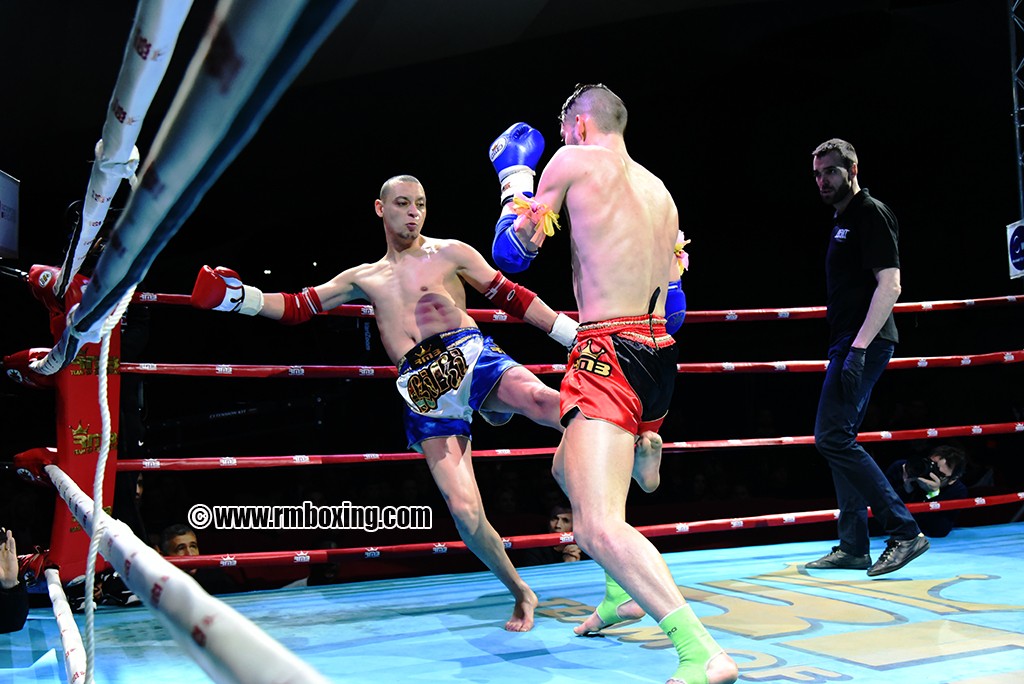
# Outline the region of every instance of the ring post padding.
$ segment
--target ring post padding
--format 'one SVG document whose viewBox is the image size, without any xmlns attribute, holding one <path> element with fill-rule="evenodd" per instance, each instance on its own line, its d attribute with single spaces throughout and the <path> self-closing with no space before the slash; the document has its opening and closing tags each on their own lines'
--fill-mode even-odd
<svg viewBox="0 0 1024 684">
<path fill-rule="evenodd" d="M 71 364 L 56 375 L 57 421 L 57 447 L 56 464 L 81 487 L 92 490 L 101 440 L 101 407 L 96 400 L 99 386 L 99 344 L 84 345 Z M 48 559 L 60 568 L 63 578 L 73 578 L 85 574 L 90 540 L 60 500 L 56 501 Z M 120 377 L 118 373 L 121 331 L 118 325 L 110 333 L 110 355 L 107 384 L 107 393 L 112 410 L 110 416 L 111 446 L 103 477 L 103 506 L 108 512 L 112 507 L 117 463 L 116 454 L 119 419 Z"/>
</svg>

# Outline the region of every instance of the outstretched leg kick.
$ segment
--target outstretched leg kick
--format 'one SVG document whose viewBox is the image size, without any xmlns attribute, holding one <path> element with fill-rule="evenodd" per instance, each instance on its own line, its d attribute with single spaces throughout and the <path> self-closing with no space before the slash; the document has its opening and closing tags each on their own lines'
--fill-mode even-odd
<svg viewBox="0 0 1024 684">
<path fill-rule="evenodd" d="M 482 501 L 473 470 L 469 442 L 465 437 L 452 436 L 429 439 L 422 442 L 423 451 L 431 473 L 450 510 L 461 538 L 467 546 L 498 578 L 513 595 L 515 603 L 512 615 L 505 625 L 507 631 L 522 632 L 530 630 L 534 623 L 534 612 L 538 603 L 537 596 L 520 576 L 509 559 L 500 537 L 485 516 Z"/>
</svg>

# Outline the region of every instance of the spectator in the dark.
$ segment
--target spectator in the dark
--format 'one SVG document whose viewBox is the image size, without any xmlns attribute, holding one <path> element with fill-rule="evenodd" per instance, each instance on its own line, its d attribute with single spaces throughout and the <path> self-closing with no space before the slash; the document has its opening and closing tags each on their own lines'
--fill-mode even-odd
<svg viewBox="0 0 1024 684">
<path fill-rule="evenodd" d="M 537 565 L 579 561 L 585 557 L 577 543 L 568 542 L 549 547 L 536 547 L 524 550 L 522 565 Z M 546 532 L 564 535 L 571 534 L 573 527 L 573 511 L 567 502 L 552 507 Z"/>
<path fill-rule="evenodd" d="M 19 565 L 15 540 L 12 532 L 0 527 L 0 633 L 8 633 L 18 631 L 24 627 L 29 609 L 28 593 L 24 584 L 19 578 Z"/>
<path fill-rule="evenodd" d="M 968 489 L 961 479 L 967 465 L 967 454 L 955 445 L 941 444 L 931 449 L 927 456 L 898 460 L 892 463 L 886 471 L 886 476 L 901 499 L 906 503 L 960 499 L 968 497 Z M 923 533 L 928 537 L 946 537 L 955 525 L 957 511 L 952 510 L 941 510 L 913 514 Z"/>
<path fill-rule="evenodd" d="M 179 523 L 170 525 L 161 532 L 160 551 L 165 557 L 185 556 L 196 556 L 200 555 L 196 531 L 188 525 Z M 200 585 L 208 594 L 232 593 L 242 589 L 219 568 L 192 568 L 187 571 Z"/>
<path fill-rule="evenodd" d="M 139 538 L 148 543 L 149 541 L 143 517 L 141 511 L 141 505 L 144 486 L 143 472 L 121 472 L 116 474 L 114 501 L 114 517 L 127 525 Z"/>
</svg>

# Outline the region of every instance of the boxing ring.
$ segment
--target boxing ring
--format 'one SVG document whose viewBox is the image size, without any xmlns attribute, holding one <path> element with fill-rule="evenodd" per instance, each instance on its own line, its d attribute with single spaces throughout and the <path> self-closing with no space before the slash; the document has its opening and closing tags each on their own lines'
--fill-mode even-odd
<svg viewBox="0 0 1024 684">
<path fill-rule="evenodd" d="M 116 459 L 118 380 L 121 375 L 264 379 L 342 379 L 367 383 L 396 377 L 392 366 L 346 366 L 128 363 L 119 360 L 119 316 L 133 305 L 187 305 L 188 296 L 134 292 L 150 265 L 323 38 L 348 10 L 350 2 L 254 2 L 225 4 L 189 77 L 193 87 L 178 99 L 141 174 L 131 135 L 103 130 L 81 229 L 63 265 L 35 288 L 52 288 L 51 312 L 60 319 L 53 347 L 24 353 L 23 382 L 56 388 L 59 446 L 20 454 L 15 465 L 59 493 L 50 550 L 30 563 L 37 586 L 45 584 L 53 609 L 34 608 L 23 631 L 0 636 L 0 682 L 177 682 L 201 679 L 246 682 L 474 681 L 479 682 L 661 682 L 677 661 L 675 652 L 651 618 L 619 624 L 595 638 L 574 637 L 570 628 L 591 613 L 603 593 L 603 571 L 591 561 L 521 568 L 521 574 L 541 599 L 534 628 L 525 634 L 503 631 L 511 599 L 490 572 L 461 572 L 247 592 L 211 597 L 187 574 L 193 569 L 282 567 L 305 574 L 318 565 L 425 557 L 447 562 L 467 555 L 465 545 L 448 537 L 392 544 L 378 531 L 374 544 L 335 548 L 291 548 L 164 559 L 108 513 L 115 472 L 183 472 L 310 468 L 420 460 L 409 452 Z M 827 546 L 819 540 L 665 552 L 666 561 L 697 614 L 740 667 L 741 681 L 879 681 L 1009 682 L 1024 679 L 1024 527 L 1017 522 L 958 529 L 895 577 L 868 581 L 860 572 L 809 572 L 803 565 Z M 833 522 L 838 511 L 827 508 L 743 517 L 677 520 L 636 527 L 657 540 Z M 111 565 L 146 608 L 90 607 L 82 617 L 71 613 L 62 587 L 94 563 Z M 143 3 L 127 52 L 147 61 L 173 39 L 188 3 Z M 1017 421 L 867 432 L 864 442 L 1024 435 L 1024 423 Z M 86 289 L 75 289 L 76 278 L 120 179 L 130 179 L 134 192 Z M 812 448 L 810 435 L 674 442 L 665 434 L 665 459 L 714 450 Z M 893 359 L 891 372 L 1019 364 L 1024 350 L 1001 350 L 971 355 Z M 680 363 L 680 374 L 821 373 L 824 361 Z M 687 324 L 823 319 L 821 306 L 796 309 L 688 312 Z M 1019 297 L 898 304 L 897 314 L 1019 306 Z M 911 505 L 912 512 L 1022 505 L 1024 492 L 1010 491 L 962 500 Z M 495 459 L 549 458 L 555 445 L 475 450 L 479 470 Z M 138 100 L 121 92 L 108 125 L 139 124 L 148 94 L 142 87 Z M 502 537 L 510 552 L 571 541 L 571 535 L 533 534 Z M 473 309 L 469 313 L 484 326 L 518 323 L 500 311 Z M 343 306 L 330 314 L 372 319 L 370 306 Z M 526 365 L 541 376 L 564 373 L 564 363 Z M 218 121 L 217 131 L 197 130 L 196 121 Z M 197 528 L 212 521 L 205 512 L 192 522 Z M 239 88 L 218 110 L 224 91 Z M 174 16 L 152 19 L 174 4 Z M 161 74 L 142 77 L 152 87 Z M 261 54 L 255 65 L 240 56 Z"/>
<path fill-rule="evenodd" d="M 740 667 L 742 681 L 892 681 L 892 677 L 917 681 L 984 682 L 1015 681 L 1024 671 L 1024 587 L 1024 529 L 1017 523 L 959 528 L 951 537 L 931 540 L 934 548 L 892 579 L 868 580 L 856 571 L 808 572 L 802 563 L 819 556 L 824 544 L 819 541 L 674 552 L 664 554 L 687 600 Z M 541 600 L 534 629 L 523 635 L 501 630 L 511 600 L 490 572 L 475 572 L 286 588 L 220 596 L 220 600 L 330 681 L 398 680 L 511 682 L 660 681 L 659 652 L 668 668 L 675 653 L 650 619 L 617 625 L 600 638 L 575 638 L 569 630 L 591 612 L 602 594 L 602 570 L 591 561 L 519 569 Z M 96 668 L 101 681 L 131 681 L 142 673 L 157 681 L 181 681 L 202 671 L 185 657 L 158 619 L 137 608 L 104 608 L 96 613 Z M 442 538 L 420 543 L 218 554 L 168 559 L 179 568 L 298 566 L 427 556 L 447 560 L 466 553 L 462 542 Z M 120 472 L 183 472 L 324 467 L 344 463 L 372 469 L 381 463 L 421 459 L 413 452 L 118 460 Z M 395 377 L 393 367 L 134 363 L 117 363 L 118 374 L 229 378 L 266 379 L 350 378 L 366 383 Z M 62 681 L 51 645 L 59 627 L 43 609 L 32 610 L 29 643 L 0 636 L 0 667 L 32 681 Z M 637 527 L 651 538 L 832 522 L 838 511 L 830 509 L 710 520 L 689 520 Z M 1024 424 L 1014 422 L 933 427 L 862 433 L 863 442 L 1022 434 Z M 683 457 L 687 451 L 812 447 L 812 436 L 665 442 L 666 459 Z M 892 359 L 890 373 L 1019 363 L 1024 351 L 1003 351 L 967 356 Z M 759 363 L 679 364 L 680 373 L 822 372 L 825 364 L 817 360 Z M 688 312 L 687 323 L 821 318 L 823 309 Z M 1022 504 L 1024 492 L 1008 492 L 970 499 L 909 505 L 913 512 Z M 898 313 L 1018 305 L 1015 297 L 899 305 Z M 554 446 L 519 449 L 475 450 L 480 469 L 492 459 L 548 457 Z M 543 534 L 503 537 L 510 551 L 564 542 L 572 536 Z M 134 304 L 185 305 L 188 296 L 136 292 Z M 482 326 L 515 322 L 500 311 L 470 310 Z M 354 305 L 334 310 L 335 315 L 371 318 L 373 307 Z M 563 372 L 560 363 L 527 366 L 541 376 Z"/>
<path fill-rule="evenodd" d="M 933 548 L 895 579 L 871 581 L 856 571 L 806 572 L 793 560 L 817 558 L 825 544 L 807 542 L 665 554 L 666 559 L 684 594 L 718 641 L 738 662 L 742 681 L 944 682 L 1002 684 L 1019 681 L 1024 667 L 1024 574 L 1020 571 L 1024 537 L 1019 524 L 960 529 L 948 539 L 933 540 Z M 223 601 L 256 624 L 332 681 L 517 682 L 662 682 L 675 663 L 674 651 L 663 642 L 657 625 L 649 618 L 608 629 L 604 638 L 576 638 L 570 631 L 602 598 L 603 572 L 592 561 L 522 568 L 521 574 L 542 599 L 533 630 L 515 635 L 502 630 L 510 602 L 501 585 L 487 572 L 275 590 L 225 596 Z M 160 682 L 205 681 L 202 674 L 149 612 L 135 607 L 98 612 L 97 672 L 101 682 Z M 0 635 L 0 680 L 17 682 L 63 682 L 56 624 L 44 609 L 33 609 L 21 638 Z"/>
</svg>

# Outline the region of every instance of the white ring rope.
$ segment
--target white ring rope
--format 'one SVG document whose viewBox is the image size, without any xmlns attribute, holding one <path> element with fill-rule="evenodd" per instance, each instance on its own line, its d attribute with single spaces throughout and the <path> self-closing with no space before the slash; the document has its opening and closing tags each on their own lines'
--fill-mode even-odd
<svg viewBox="0 0 1024 684">
<path fill-rule="evenodd" d="M 102 511 L 103 480 L 110 443 L 110 409 L 106 398 L 110 327 L 116 324 L 150 265 L 226 167 L 241 150 L 291 82 L 354 4 L 354 0 L 219 0 L 212 21 L 159 131 L 138 191 L 133 193 L 110 238 L 120 248 L 103 252 L 80 302 L 68 311 L 65 332 L 46 357 L 30 365 L 38 373 L 50 376 L 72 363 L 83 343 L 101 342 L 99 382 L 102 436 L 91 500 L 55 465 L 46 470 L 64 496 L 76 499 L 72 512 L 91 536 L 85 581 L 87 636 L 86 684 L 92 682 L 94 641 L 92 596 L 99 545 L 107 547 L 104 556 L 115 565 L 130 588 L 150 606 L 163 606 L 160 616 L 171 615 L 172 634 L 215 680 L 230 682 L 321 682 L 322 677 L 234 611 L 206 594 L 188 575 L 165 570 L 172 566 Z M 134 191 L 139 155 L 134 145 L 142 119 L 164 74 L 192 0 L 140 0 L 101 140 L 98 144 L 82 217 L 54 289 L 62 296 L 90 250 L 122 179 L 131 178 Z M 270 664 L 252 656 L 253 652 L 272 656 Z"/>
<path fill-rule="evenodd" d="M 323 676 L 231 607 L 206 593 L 192 577 L 176 568 L 136 536 L 127 525 L 102 511 L 94 516 L 95 504 L 69 476 L 56 466 L 47 465 L 45 471 L 83 530 L 91 536 L 96 522 L 106 530 L 102 544 L 102 552 L 132 592 L 159 617 L 174 638 L 214 681 L 244 684 L 328 684 Z"/>
<path fill-rule="evenodd" d="M 82 677 L 86 676 L 87 658 L 78 626 L 73 617 L 72 611 L 62 587 L 60 576 L 56 568 L 45 569 L 44 574 L 47 582 L 48 592 L 61 638 L 66 673 L 69 684 L 76 684 Z"/>
<path fill-rule="evenodd" d="M 181 28 L 192 5 L 192 0 L 139 0 L 135 18 L 125 49 L 123 60 L 102 131 L 102 137 L 96 144 L 94 161 L 86 192 L 81 219 L 54 286 L 54 292 L 62 299 L 74 275 L 78 273 L 104 222 L 112 200 L 123 179 L 129 179 L 133 189 L 140 155 L 135 145 L 144 119 L 170 62 Z"/>
<path fill-rule="evenodd" d="M 110 336 L 114 327 L 118 325 L 131 300 L 135 287 L 133 286 L 103 325 L 99 358 L 98 379 L 98 399 L 101 417 L 101 438 L 93 485 L 93 520 L 97 521 L 94 531 L 90 538 L 85 579 L 86 653 L 86 665 L 85 684 L 92 684 L 94 669 L 94 614 L 95 604 L 93 600 L 96 565 L 99 545 L 105 532 L 101 517 L 103 496 L 103 481 L 110 450 L 111 434 L 111 416 L 108 392 L 108 375 Z"/>
<path fill-rule="evenodd" d="M 101 322 L 129 288 L 139 284 L 160 252 L 191 214 L 205 194 L 259 128 L 260 124 L 327 36 L 354 5 L 355 0 L 219 0 L 211 25 L 190 64 L 168 113 L 157 134 L 137 189 L 132 193 L 111 234 L 111 242 L 117 241 L 118 250 L 104 250 L 78 305 L 69 311 L 64 333 L 44 359 L 32 362 L 31 368 L 42 375 L 51 375 L 71 364 L 83 342 L 92 341 Z"/>
</svg>

